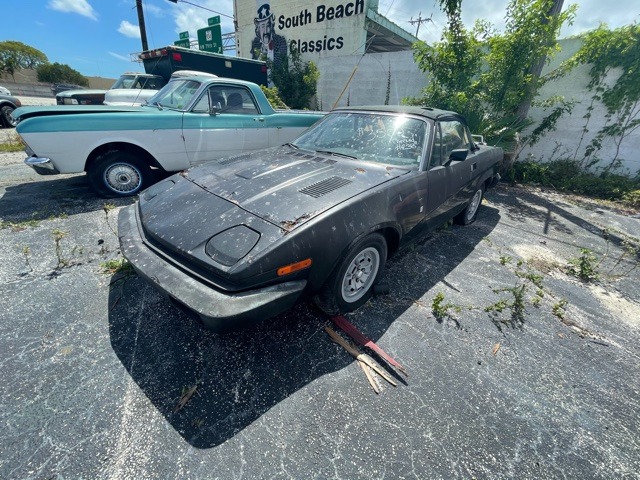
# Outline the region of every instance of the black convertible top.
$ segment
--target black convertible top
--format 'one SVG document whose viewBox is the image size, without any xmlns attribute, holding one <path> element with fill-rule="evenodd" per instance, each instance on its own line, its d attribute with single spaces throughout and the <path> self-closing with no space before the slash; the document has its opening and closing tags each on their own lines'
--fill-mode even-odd
<svg viewBox="0 0 640 480">
<path fill-rule="evenodd" d="M 448 117 L 452 116 L 461 118 L 461 115 L 455 112 L 437 109 L 430 107 L 399 105 L 372 105 L 368 106 L 360 106 L 338 107 L 331 111 L 366 111 L 401 114 L 411 114 L 425 117 L 434 120 L 443 117 Z"/>
</svg>

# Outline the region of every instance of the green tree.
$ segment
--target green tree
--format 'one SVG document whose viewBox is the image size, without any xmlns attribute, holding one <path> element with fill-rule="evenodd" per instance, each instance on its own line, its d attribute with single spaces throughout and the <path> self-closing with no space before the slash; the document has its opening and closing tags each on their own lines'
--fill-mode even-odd
<svg viewBox="0 0 640 480">
<path fill-rule="evenodd" d="M 0 44 L 0 73 L 8 73 L 13 77 L 16 70 L 25 69 L 33 69 L 48 62 L 46 55 L 39 50 L 17 41 L 2 41 Z"/>
<path fill-rule="evenodd" d="M 66 64 L 61 64 L 56 62 L 52 64 L 44 64 L 37 67 L 37 77 L 39 82 L 54 83 L 70 83 L 82 86 L 88 86 L 89 82 L 87 78 Z"/>
<path fill-rule="evenodd" d="M 319 71 L 316 65 L 312 62 L 304 62 L 301 58 L 300 52 L 296 49 L 290 49 L 289 54 L 281 57 L 275 62 L 268 60 L 269 76 L 271 82 L 276 86 L 283 101 L 292 108 L 300 109 L 309 108 L 311 100 L 317 91 L 317 81 L 319 77 Z"/>
<path fill-rule="evenodd" d="M 489 142 L 500 144 L 513 150 L 516 133 L 527 125 L 526 116 L 529 106 L 546 80 L 539 75 L 542 64 L 559 49 L 556 40 L 560 28 L 563 24 L 572 20 L 575 10 L 573 6 L 561 13 L 562 0 L 511 0 L 507 9 L 505 32 L 499 35 L 487 21 L 478 21 L 472 30 L 466 29 L 461 20 L 461 0 L 439 0 L 440 5 L 448 16 L 448 25 L 440 41 L 432 46 L 419 42 L 414 45 L 414 57 L 419 68 L 430 75 L 430 82 L 419 98 L 407 99 L 407 103 L 422 104 L 457 111 L 466 117 L 472 130 L 485 136 Z M 543 124 L 545 129 L 552 129 L 561 113 L 566 112 L 570 105 L 561 102 Z M 530 141 L 535 141 L 543 132 L 536 129 L 536 136 L 531 136 Z"/>
</svg>

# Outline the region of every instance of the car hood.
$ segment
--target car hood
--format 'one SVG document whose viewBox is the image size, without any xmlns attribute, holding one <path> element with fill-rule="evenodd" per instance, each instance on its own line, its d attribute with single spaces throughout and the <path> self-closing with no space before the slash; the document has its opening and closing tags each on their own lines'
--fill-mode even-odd
<svg viewBox="0 0 640 480">
<path fill-rule="evenodd" d="M 241 226 L 238 231 L 241 236 L 251 230 L 259 233 L 259 240 L 250 253 L 255 258 L 267 250 L 276 242 L 319 215 L 356 196 L 409 172 L 409 170 L 353 160 L 339 159 L 310 152 L 298 152 L 287 147 L 256 152 L 209 163 L 175 175 L 151 187 L 141 194 L 139 201 L 139 214 L 145 237 L 149 241 L 194 262 L 202 268 L 209 269 L 210 258 L 205 254 L 205 245 L 214 236 Z M 231 272 L 233 268 L 218 267 L 217 273 Z"/>
<path fill-rule="evenodd" d="M 239 206 L 244 210 L 285 230 L 290 231 L 337 205 L 355 196 L 409 172 L 406 168 L 399 168 L 312 152 L 297 151 L 288 146 L 246 154 L 217 162 L 212 162 L 191 170 L 185 174 L 186 178 L 208 192 Z"/>
</svg>

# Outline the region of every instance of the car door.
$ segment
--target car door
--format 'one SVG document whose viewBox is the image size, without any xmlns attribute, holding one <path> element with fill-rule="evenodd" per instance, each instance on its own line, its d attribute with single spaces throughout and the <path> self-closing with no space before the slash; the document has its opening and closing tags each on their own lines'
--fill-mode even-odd
<svg viewBox="0 0 640 480">
<path fill-rule="evenodd" d="M 264 148 L 268 146 L 268 133 L 265 127 L 264 116 L 260 114 L 254 98 L 248 89 L 241 86 L 233 85 L 216 84 L 209 87 L 202 95 L 191 110 L 184 114 L 183 125 L 183 134 L 188 157 L 191 165 L 248 151 Z"/>
<path fill-rule="evenodd" d="M 468 200 L 471 180 L 477 167 L 474 156 L 473 144 L 466 125 L 459 119 L 454 117 L 439 119 L 436 124 L 431 156 L 428 168 L 429 181 L 428 186 L 428 215 L 430 224 L 440 224 L 449 218 L 452 210 L 459 209 L 462 204 Z M 452 154 L 459 156 L 453 159 Z"/>
</svg>

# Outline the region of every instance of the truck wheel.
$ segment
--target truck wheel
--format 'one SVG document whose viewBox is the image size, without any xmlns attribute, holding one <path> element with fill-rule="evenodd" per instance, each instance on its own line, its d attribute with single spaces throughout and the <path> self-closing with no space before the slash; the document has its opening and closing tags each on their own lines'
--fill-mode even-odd
<svg viewBox="0 0 640 480">
<path fill-rule="evenodd" d="M 382 234 L 374 233 L 364 237 L 351 246 L 343 260 L 336 268 L 316 298 L 316 304 L 328 314 L 347 313 L 355 310 L 367 302 L 373 292 L 373 287 L 385 264 L 387 255 L 387 242 Z"/>
<path fill-rule="evenodd" d="M 87 172 L 90 185 L 100 195 L 106 197 L 123 197 L 135 195 L 151 184 L 152 171 L 149 166 L 134 155 L 128 152 L 118 151 L 110 151 L 97 159 Z"/>
<path fill-rule="evenodd" d="M 484 190 L 481 185 L 474 193 L 474 194 L 464 210 L 455 217 L 454 218 L 454 222 L 461 225 L 468 225 L 474 222 L 476 218 L 479 208 L 482 202 Z"/>
<path fill-rule="evenodd" d="M 0 107 L 0 123 L 2 123 L 8 128 L 17 126 L 17 121 L 13 119 L 11 115 L 14 110 L 13 106 L 7 105 Z"/>
</svg>

